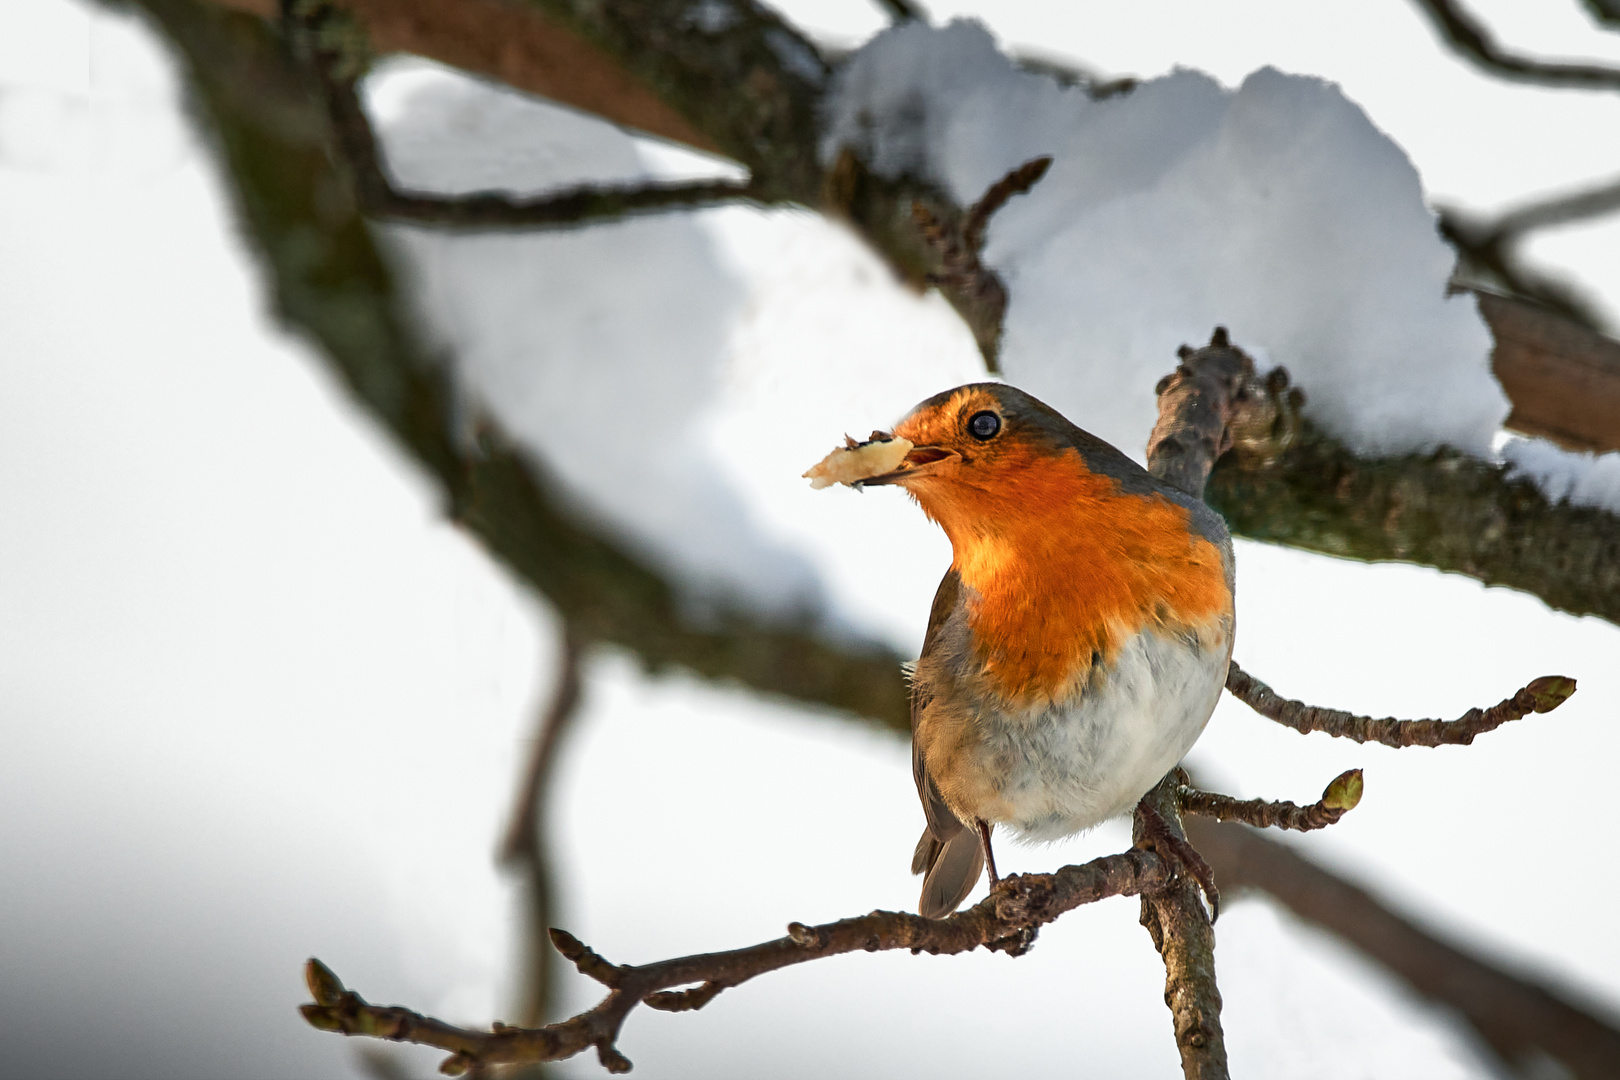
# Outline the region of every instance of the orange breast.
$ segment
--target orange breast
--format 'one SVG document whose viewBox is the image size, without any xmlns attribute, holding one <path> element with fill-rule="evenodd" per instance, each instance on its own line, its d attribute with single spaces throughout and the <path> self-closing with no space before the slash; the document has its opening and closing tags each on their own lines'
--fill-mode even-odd
<svg viewBox="0 0 1620 1080">
<path fill-rule="evenodd" d="M 1141 630 L 1155 626 L 1171 633 L 1216 634 L 1233 608 L 1219 549 L 1190 528 L 1187 510 L 1162 497 L 1121 494 L 1112 480 L 1089 472 L 1073 449 L 1055 455 L 1028 451 L 1006 461 L 982 484 L 918 485 L 917 496 L 925 511 L 942 525 L 954 545 L 954 567 L 971 590 L 968 614 L 989 688 L 1013 706 L 1034 708 L 1081 691 L 1097 665 L 1111 665 L 1123 644 Z"/>
</svg>

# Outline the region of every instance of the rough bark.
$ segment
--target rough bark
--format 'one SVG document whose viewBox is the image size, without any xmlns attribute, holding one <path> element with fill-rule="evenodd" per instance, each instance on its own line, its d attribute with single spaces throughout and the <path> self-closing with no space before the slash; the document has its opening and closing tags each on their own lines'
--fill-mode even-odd
<svg viewBox="0 0 1620 1080">
<path fill-rule="evenodd" d="M 1620 622 L 1620 519 L 1608 511 L 1552 502 L 1529 481 L 1512 477 L 1505 468 L 1446 449 L 1427 454 L 1365 459 L 1307 423 L 1294 443 L 1270 462 L 1224 457 L 1211 474 L 1204 498 L 1226 518 L 1235 535 L 1365 561 L 1401 561 L 1426 565 L 1532 593 L 1556 609 Z"/>
</svg>

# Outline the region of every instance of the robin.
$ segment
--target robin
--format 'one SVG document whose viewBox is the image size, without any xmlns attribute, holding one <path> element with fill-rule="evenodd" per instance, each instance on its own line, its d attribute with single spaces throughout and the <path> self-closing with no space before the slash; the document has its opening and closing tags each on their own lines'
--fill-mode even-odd
<svg viewBox="0 0 1620 1080">
<path fill-rule="evenodd" d="M 921 653 L 911 673 L 913 772 L 928 824 L 913 857 L 913 872 L 925 875 L 918 911 L 927 918 L 948 915 L 966 898 L 988 863 L 992 888 L 997 881 L 990 830 L 1000 824 L 1031 843 L 1063 839 L 1131 809 L 1190 749 L 1208 722 L 1224 684 L 1234 638 L 1233 549 L 1223 520 L 1198 499 L 1158 480 L 1115 448 L 1078 428 L 1036 398 L 1007 385 L 979 382 L 948 391 L 918 404 L 889 434 L 875 433 L 869 444 L 883 471 L 853 479 L 850 486 L 900 485 L 951 540 L 954 560 L 936 592 Z"/>
</svg>

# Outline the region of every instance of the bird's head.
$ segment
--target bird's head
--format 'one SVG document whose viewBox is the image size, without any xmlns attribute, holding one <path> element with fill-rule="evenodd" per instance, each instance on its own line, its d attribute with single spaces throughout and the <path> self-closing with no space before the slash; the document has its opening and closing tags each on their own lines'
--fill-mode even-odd
<svg viewBox="0 0 1620 1080">
<path fill-rule="evenodd" d="M 1067 488 L 1089 476 L 1075 440 L 1088 438 L 1054 410 L 1017 388 L 997 383 L 973 383 L 940 394 L 921 402 L 896 425 L 892 434 L 913 444 L 895 468 L 855 481 L 855 486 L 897 485 L 907 490 L 930 517 L 938 521 L 953 538 L 993 531 L 1051 505 L 1059 487 Z"/>
</svg>

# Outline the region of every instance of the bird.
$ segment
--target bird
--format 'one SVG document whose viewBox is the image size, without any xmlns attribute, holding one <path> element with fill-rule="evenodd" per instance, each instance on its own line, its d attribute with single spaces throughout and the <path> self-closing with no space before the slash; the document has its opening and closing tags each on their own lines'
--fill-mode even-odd
<svg viewBox="0 0 1620 1080">
<path fill-rule="evenodd" d="M 1199 499 L 1156 478 L 1115 447 L 1079 428 L 1037 398 L 1008 384 L 983 382 L 957 387 L 918 403 L 886 436 L 900 462 L 850 484 L 855 487 L 900 486 L 945 533 L 954 555 L 934 598 L 920 655 L 910 670 L 913 775 L 927 821 L 911 865 L 924 879 L 917 911 L 929 919 L 947 916 L 970 894 L 988 865 L 992 888 L 999 882 L 991 842 L 992 828 L 1003 825 L 1022 841 L 1043 842 L 1074 835 L 1131 810 L 1188 752 L 1207 725 L 1225 683 L 1235 631 L 1233 548 L 1223 518 Z"/>
</svg>

